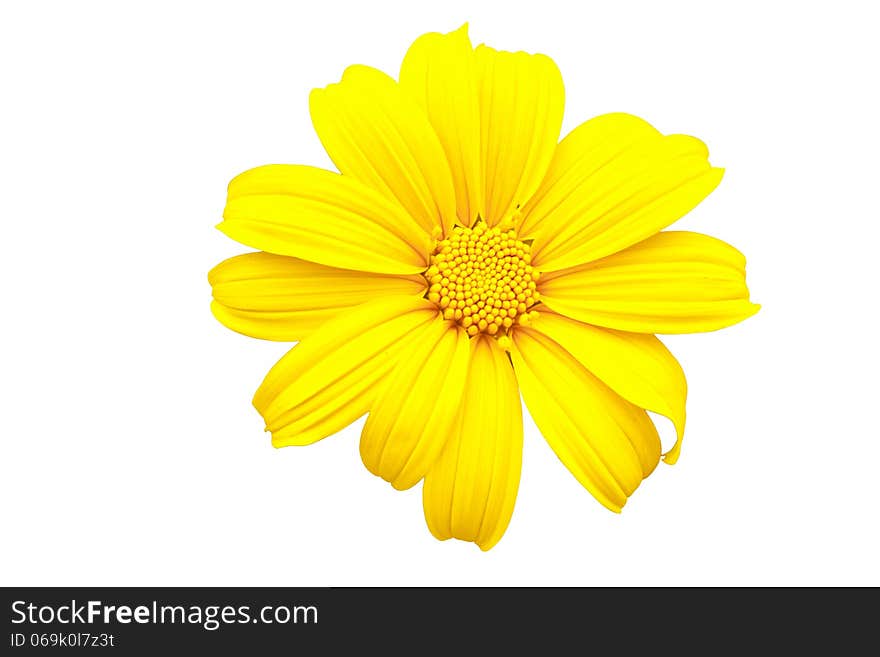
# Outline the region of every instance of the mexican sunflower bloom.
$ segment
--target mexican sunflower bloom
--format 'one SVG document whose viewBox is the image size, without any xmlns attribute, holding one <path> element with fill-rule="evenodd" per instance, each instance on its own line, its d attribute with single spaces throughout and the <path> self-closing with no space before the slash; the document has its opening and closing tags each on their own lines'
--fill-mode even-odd
<svg viewBox="0 0 880 657">
<path fill-rule="evenodd" d="M 246 171 L 231 181 L 220 231 L 256 251 L 225 260 L 210 272 L 215 317 L 228 328 L 256 338 L 299 342 L 269 372 L 253 399 L 276 447 L 313 444 L 368 413 L 359 444 L 365 467 L 403 491 L 423 481 L 424 516 L 434 537 L 473 541 L 486 551 L 499 541 L 510 520 L 520 479 L 523 437 L 521 395 L 539 430 L 564 465 L 601 504 L 617 513 L 662 457 L 670 465 L 678 459 L 685 423 L 686 382 L 680 365 L 654 334 L 711 331 L 739 322 L 758 311 L 748 299 L 743 255 L 728 244 L 700 233 L 662 231 L 705 198 L 720 182 L 723 170 L 710 166 L 706 145 L 691 136 L 662 134 L 640 118 L 617 112 L 585 121 L 559 141 L 565 95 L 560 72 L 549 57 L 472 46 L 465 27 L 449 34 L 429 33 L 416 40 L 404 57 L 398 80 L 367 66 L 348 67 L 339 82 L 311 92 L 310 111 L 316 132 L 340 173 L 299 165 L 269 165 Z M 668 417 L 676 429 L 677 441 L 664 456 L 657 431 L 646 410 Z"/>
</svg>

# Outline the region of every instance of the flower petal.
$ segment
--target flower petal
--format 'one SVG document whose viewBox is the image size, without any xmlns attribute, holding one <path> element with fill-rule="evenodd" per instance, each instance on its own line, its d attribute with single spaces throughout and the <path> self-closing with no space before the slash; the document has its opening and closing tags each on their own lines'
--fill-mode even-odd
<svg viewBox="0 0 880 657">
<path fill-rule="evenodd" d="M 343 428 L 367 412 L 374 397 L 375 386 L 394 364 L 396 356 L 409 340 L 417 340 L 421 331 L 438 315 L 436 306 L 425 300 L 402 296 L 379 298 L 344 313 L 292 349 L 270 370 L 254 397 L 254 405 L 264 418 L 274 446 L 305 445 L 321 439 Z"/>
<path fill-rule="evenodd" d="M 651 472 L 660 455 L 660 440 L 653 423 L 644 411 L 623 399 L 588 371 L 570 354 L 554 341 L 537 331 L 518 326 L 513 333 L 513 347 L 511 355 L 522 394 L 532 416 L 548 443 L 563 463 L 589 492 L 602 504 L 618 513 L 644 477 Z"/>
<path fill-rule="evenodd" d="M 615 392 L 632 404 L 668 417 L 676 428 L 677 442 L 663 459 L 671 464 L 677 460 L 684 431 L 687 387 L 684 372 L 675 358 L 658 338 L 652 335 L 626 332 L 592 326 L 551 312 L 541 312 L 537 318 L 531 319 L 529 326 L 552 339 L 572 355 L 583 366 Z M 653 468 L 647 461 L 642 466 Z"/>
<path fill-rule="evenodd" d="M 398 364 L 386 379 L 378 393 L 362 432 L 360 447 L 362 459 L 368 470 L 390 482 L 396 488 L 402 490 L 409 488 L 421 480 L 439 454 L 452 431 L 466 381 L 469 346 L 468 334 L 458 325 L 438 318 L 431 326 L 423 330 L 418 339 L 401 353 Z"/>
<path fill-rule="evenodd" d="M 219 321 L 232 330 L 257 338 L 284 341 L 300 341 L 324 323 L 345 310 L 382 296 L 401 295 L 423 296 L 426 288 L 426 281 L 420 275 L 402 276 L 374 274 L 330 267 L 296 258 L 259 252 L 244 254 L 225 260 L 211 270 L 208 279 L 213 288 L 212 312 Z"/>
<path fill-rule="evenodd" d="M 626 113 L 610 113 L 595 117 L 581 124 L 573 130 L 558 144 L 545 177 L 538 189 L 523 209 L 519 224 L 520 237 L 535 237 L 543 232 L 551 235 L 563 227 L 564 216 L 556 210 L 573 196 L 588 178 L 619 156 L 637 142 L 659 137 L 660 133 L 644 120 Z"/>
<path fill-rule="evenodd" d="M 475 542 L 484 550 L 488 550 L 498 542 L 507 528 L 515 503 L 520 477 L 523 441 L 522 413 L 516 378 L 506 353 L 497 345 L 497 341 L 483 336 L 475 338 L 471 349 L 467 391 L 462 401 L 457 423 L 439 458 L 426 475 L 423 491 L 423 502 L 426 521 L 433 535 L 442 541 L 452 537 Z"/>
<path fill-rule="evenodd" d="M 413 274 L 424 270 L 427 265 L 430 239 L 400 206 L 360 183 L 332 172 L 308 166 L 292 165 L 270 165 L 246 171 L 230 182 L 223 222 L 217 227 L 230 237 L 248 246 L 275 254 L 296 257 L 334 267 L 390 274 Z"/>
<path fill-rule="evenodd" d="M 489 225 L 494 225 L 513 215 L 537 190 L 550 164 L 559 138 L 564 106 L 564 89 L 561 74 L 553 61 L 545 55 L 498 51 L 481 44 L 475 51 L 479 79 L 482 171 L 485 188 L 485 219 Z"/>
<path fill-rule="evenodd" d="M 426 114 L 443 147 L 452 173 L 457 201 L 457 218 L 462 225 L 470 226 L 478 215 L 483 214 L 483 193 L 480 148 L 480 115 L 474 52 L 465 25 L 449 34 L 429 33 L 418 38 L 409 49 L 402 63 L 399 76 L 401 89 L 417 102 Z"/>
<path fill-rule="evenodd" d="M 310 96 L 310 110 L 315 129 L 328 154 L 342 173 L 366 184 L 399 202 L 430 236 L 435 226 L 450 228 L 455 220 L 455 192 L 449 166 L 441 144 L 431 127 L 427 117 L 414 100 L 404 93 L 393 79 L 378 70 L 364 66 L 351 66 L 344 72 L 341 82 L 313 90 Z"/>
<path fill-rule="evenodd" d="M 738 250 L 722 241 L 699 233 L 670 231 L 660 233 L 625 250 L 597 261 L 562 271 L 543 275 L 538 284 L 543 302 L 553 310 L 583 322 L 631 332 L 648 333 L 686 333 L 710 331 L 732 325 L 756 313 L 761 306 L 751 303 L 745 281 L 745 258 Z"/>
<path fill-rule="evenodd" d="M 534 236 L 533 261 L 544 272 L 571 267 L 609 255 L 649 237 L 688 213 L 719 184 L 724 170 L 710 167 L 706 146 L 696 138 L 682 135 L 662 136 L 640 119 L 615 113 L 583 123 L 560 143 L 546 179 L 524 212 L 519 234 Z"/>
</svg>

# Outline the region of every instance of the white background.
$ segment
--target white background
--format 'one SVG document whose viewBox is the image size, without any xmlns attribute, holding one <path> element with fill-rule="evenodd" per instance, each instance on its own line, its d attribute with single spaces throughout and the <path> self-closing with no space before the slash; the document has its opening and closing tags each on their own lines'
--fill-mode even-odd
<svg viewBox="0 0 880 657">
<path fill-rule="evenodd" d="M 877 21 L 868 3 L 717 3 L 443 2 L 42 3 L 4 3 L 0 15 L 0 184 L 2 188 L 0 466 L 0 583 L 7 585 L 880 585 L 877 290 L 878 182 Z M 309 124 L 308 90 L 335 81 L 349 63 L 371 64 L 395 75 L 408 43 L 426 31 L 451 31 L 467 19 L 474 43 L 548 53 L 560 67 L 567 87 L 564 132 L 600 112 L 625 111 L 645 117 L 663 131 L 691 133 L 708 142 L 713 163 L 728 170 L 720 189 L 677 226 L 720 236 L 748 254 L 751 296 L 764 307 L 756 317 L 727 331 L 668 339 L 689 376 L 688 429 L 679 465 L 658 467 L 618 517 L 604 510 L 574 481 L 527 419 L 522 483 L 512 523 L 503 541 L 487 554 L 470 544 L 432 539 L 422 520 L 420 486 L 402 494 L 368 473 L 358 459 L 358 425 L 308 448 L 273 449 L 249 400 L 266 371 L 288 347 L 228 332 L 211 317 L 206 273 L 217 261 L 245 250 L 216 231 L 229 178 L 255 164 L 293 162 L 331 166 Z"/>
</svg>

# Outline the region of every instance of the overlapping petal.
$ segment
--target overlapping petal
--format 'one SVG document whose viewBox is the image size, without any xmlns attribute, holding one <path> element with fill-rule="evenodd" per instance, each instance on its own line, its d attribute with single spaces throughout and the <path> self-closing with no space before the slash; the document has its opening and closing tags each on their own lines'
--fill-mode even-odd
<svg viewBox="0 0 880 657">
<path fill-rule="evenodd" d="M 499 51 L 481 44 L 475 51 L 479 83 L 482 169 L 485 200 L 485 219 L 490 226 L 511 217 L 537 190 L 552 160 L 561 127 L 564 103 L 564 89 L 561 74 L 553 61 L 544 55 Z"/>
<path fill-rule="evenodd" d="M 557 312 L 584 322 L 625 331 L 645 333 L 686 333 L 716 330 L 736 323 L 754 314 L 761 307 L 750 302 L 745 279 L 745 258 L 738 250 L 722 241 L 699 233 L 670 231 L 660 233 L 625 250 L 597 261 L 542 276 L 538 286 L 544 303 Z"/>
<path fill-rule="evenodd" d="M 409 49 L 402 63 L 399 76 L 401 89 L 416 101 L 426 114 L 443 147 L 452 173 L 457 200 L 457 218 L 462 225 L 470 226 L 477 217 L 483 214 L 483 193 L 480 144 L 480 120 L 478 84 L 474 52 L 465 25 L 450 34 L 428 33 L 418 38 Z"/>
<path fill-rule="evenodd" d="M 370 272 L 396 274 L 412 274 L 426 269 L 430 238 L 398 204 L 351 178 L 313 167 L 296 165 L 269 165 L 246 171 L 230 182 L 223 222 L 217 227 L 230 237 L 248 246 L 275 254 L 296 257 L 330 266 Z"/>
<path fill-rule="evenodd" d="M 521 406 L 516 379 L 508 357 L 494 339 L 483 336 L 474 339 L 470 355 L 467 393 L 462 401 L 456 426 L 439 457 L 426 476 L 423 491 L 423 503 L 427 524 L 433 535 L 442 541 L 452 537 L 475 542 L 484 550 L 488 550 L 499 541 L 507 527 L 513 510 L 520 478 L 523 437 Z"/>
<path fill-rule="evenodd" d="M 717 186 L 724 172 L 708 163 L 708 150 L 699 139 L 683 135 L 663 136 L 642 120 L 625 114 L 612 114 L 595 118 L 579 126 L 559 144 L 549 171 L 541 186 L 523 212 L 521 235 L 534 237 L 533 261 L 543 271 L 555 271 L 595 260 L 624 249 L 658 232 L 691 210 Z"/>
<path fill-rule="evenodd" d="M 411 487 L 421 480 L 439 454 L 452 431 L 467 381 L 467 369 L 470 341 L 462 326 L 439 318 L 402 352 L 398 363 L 382 384 L 363 429 L 360 445 L 362 459 L 368 470 L 390 482 L 394 487 L 403 490 Z"/>
<path fill-rule="evenodd" d="M 519 326 L 513 333 L 511 356 L 525 403 L 542 434 L 563 463 L 589 492 L 602 504 L 618 513 L 644 477 L 652 471 L 659 460 L 661 447 L 656 429 L 645 411 L 625 400 L 598 379 L 557 343 L 539 331 Z"/>
<path fill-rule="evenodd" d="M 534 237 L 542 233 L 550 235 L 559 230 L 572 218 L 571 213 L 566 217 L 558 206 L 572 202 L 571 198 L 588 179 L 602 168 L 629 149 L 635 142 L 658 138 L 661 134 L 643 119 L 624 113 L 609 113 L 592 118 L 576 127 L 557 146 L 545 177 L 539 188 L 524 207 L 518 222 L 521 237 Z"/>
<path fill-rule="evenodd" d="M 211 270 L 208 278 L 213 290 L 212 312 L 219 321 L 230 329 L 256 338 L 284 341 L 299 341 L 341 312 L 379 297 L 399 295 L 423 296 L 426 286 L 424 278 L 418 275 L 402 276 L 375 274 L 331 267 L 295 258 L 260 252 L 244 254 L 225 260 Z"/>
<path fill-rule="evenodd" d="M 426 300 L 403 296 L 394 296 L 380 299 L 355 307 L 295 346 L 270 370 L 254 397 L 254 405 L 264 418 L 274 446 L 303 445 L 315 442 L 345 427 L 369 410 L 375 396 L 375 386 L 395 363 L 399 352 L 410 340 L 417 341 L 438 315 L 437 307 Z"/>
<path fill-rule="evenodd" d="M 382 72 L 366 66 L 352 66 L 346 70 L 340 82 L 311 92 L 310 109 L 315 129 L 329 156 L 344 175 L 360 181 L 399 203 L 429 236 L 435 227 L 451 228 L 456 218 L 456 197 L 451 173 L 444 150 L 425 113 L 416 102 L 401 90 L 397 82 Z"/>
<path fill-rule="evenodd" d="M 687 388 L 684 372 L 675 358 L 658 338 L 652 335 L 626 332 L 592 326 L 551 312 L 541 312 L 538 317 L 531 320 L 529 327 L 542 333 L 560 345 L 588 370 L 616 393 L 636 406 L 664 415 L 671 420 L 676 430 L 677 440 L 663 460 L 671 464 L 677 460 L 684 432 L 686 414 L 685 407 Z"/>
</svg>

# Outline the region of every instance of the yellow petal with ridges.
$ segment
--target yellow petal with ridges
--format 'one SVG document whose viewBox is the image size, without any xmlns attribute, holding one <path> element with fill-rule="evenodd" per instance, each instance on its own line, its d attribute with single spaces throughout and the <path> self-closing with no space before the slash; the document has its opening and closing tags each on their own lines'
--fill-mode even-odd
<svg viewBox="0 0 880 657">
<path fill-rule="evenodd" d="M 362 459 L 368 470 L 388 481 L 396 488 L 402 490 L 409 488 L 421 480 L 439 454 L 453 429 L 462 395 L 465 388 L 470 340 L 463 328 L 453 322 L 437 319 L 432 325 L 422 331 L 417 341 L 413 341 L 401 354 L 398 363 L 383 384 L 363 428 L 360 445 Z"/>
<path fill-rule="evenodd" d="M 451 172 L 443 148 L 426 115 L 416 102 L 401 90 L 397 82 L 382 72 L 372 68 L 358 65 L 349 67 L 344 73 L 341 82 L 313 90 L 310 96 L 310 110 L 315 130 L 330 157 L 342 173 L 363 182 L 399 203 L 429 236 L 437 225 L 449 230 L 456 219 L 455 209 L 456 199 Z"/>
<path fill-rule="evenodd" d="M 738 250 L 722 241 L 699 233 L 671 231 L 660 233 L 623 251 L 594 262 L 565 270 L 543 275 L 538 284 L 544 303 L 557 312 L 583 322 L 625 331 L 644 333 L 686 333 L 710 331 L 732 325 L 756 313 L 760 307 L 750 302 L 745 279 L 745 258 Z"/>
<path fill-rule="evenodd" d="M 483 191 L 480 152 L 480 118 L 475 55 L 465 25 L 449 34 L 429 33 L 418 38 L 409 49 L 402 63 L 399 76 L 401 89 L 418 103 L 426 114 L 444 149 L 453 179 L 457 201 L 457 218 L 462 225 L 470 226 L 478 215 L 483 214 Z"/>
<path fill-rule="evenodd" d="M 560 143 L 550 174 L 523 214 L 521 234 L 534 236 L 533 263 L 545 272 L 568 268 L 612 254 L 653 235 L 689 212 L 719 184 L 724 171 L 709 165 L 706 144 L 695 138 L 683 135 L 662 136 L 642 121 L 626 115 L 611 115 L 619 118 L 601 121 L 597 129 L 589 129 L 590 121 Z"/>
<path fill-rule="evenodd" d="M 219 321 L 230 329 L 256 338 L 284 341 L 299 341 L 345 310 L 383 296 L 400 295 L 423 296 L 427 284 L 421 275 L 399 276 L 367 273 L 331 267 L 291 257 L 258 252 L 244 254 L 225 260 L 211 270 L 208 278 L 213 290 L 212 312 Z"/>
<path fill-rule="evenodd" d="M 637 406 L 663 415 L 671 420 L 676 430 L 677 439 L 672 449 L 665 455 L 664 460 L 672 465 L 677 458 L 684 432 L 686 415 L 685 410 L 687 387 L 684 372 L 675 358 L 658 338 L 652 335 L 626 332 L 597 327 L 546 311 L 530 321 L 529 326 L 552 339 L 572 355 L 587 369 L 620 396 Z M 645 472 L 651 472 L 659 459 L 659 452 L 654 451 L 655 444 L 651 442 L 646 450 L 639 451 Z"/>
<path fill-rule="evenodd" d="M 475 51 L 479 79 L 482 173 L 485 189 L 485 219 L 489 225 L 494 225 L 514 215 L 521 206 L 525 204 L 538 188 L 553 157 L 559 136 L 564 106 L 564 89 L 561 75 L 553 60 L 545 55 L 498 51 L 481 44 Z"/>
<path fill-rule="evenodd" d="M 456 425 L 440 456 L 426 475 L 423 491 L 423 506 L 428 527 L 434 536 L 442 541 L 451 538 L 476 542 L 482 550 L 491 549 L 500 539 L 508 526 L 514 507 L 520 478 L 523 440 L 521 405 L 516 378 L 507 355 L 492 338 L 480 336 L 474 339 L 470 355 L 467 391 L 462 401 Z"/>
<path fill-rule="evenodd" d="M 595 117 L 581 124 L 573 130 L 558 144 L 547 172 L 539 188 L 524 207 L 518 222 L 519 233 L 522 238 L 534 238 L 544 227 L 544 232 L 552 235 L 554 230 L 559 230 L 563 220 L 559 214 L 554 214 L 557 208 L 566 202 L 590 176 L 622 154 L 636 142 L 662 136 L 649 123 L 635 116 L 623 113 L 610 113 Z"/>
<path fill-rule="evenodd" d="M 425 270 L 431 239 L 406 213 L 399 205 L 357 181 L 326 170 L 300 165 L 269 165 L 244 172 L 230 182 L 224 220 L 218 228 L 230 237 L 250 247 L 276 254 L 295 257 L 334 267 L 388 274 L 412 274 Z"/>
<path fill-rule="evenodd" d="M 326 325 L 293 348 L 270 370 L 254 397 L 253 403 L 266 422 L 266 429 L 272 432 L 272 444 L 277 447 L 310 444 L 340 430 L 367 412 L 375 396 L 375 386 L 393 366 L 398 353 L 411 340 L 419 340 L 420 332 L 438 316 L 437 306 L 425 300 L 403 296 L 378 299 L 356 307 Z"/>
<path fill-rule="evenodd" d="M 558 457 L 584 487 L 602 504 L 612 511 L 619 512 L 641 481 L 651 471 L 644 465 L 650 461 L 649 454 L 656 452 L 659 459 L 660 440 L 653 423 L 643 410 L 625 400 L 594 376 L 560 345 L 540 332 L 518 326 L 513 332 L 513 345 L 511 356 L 524 400 L 536 424 Z"/>
</svg>

